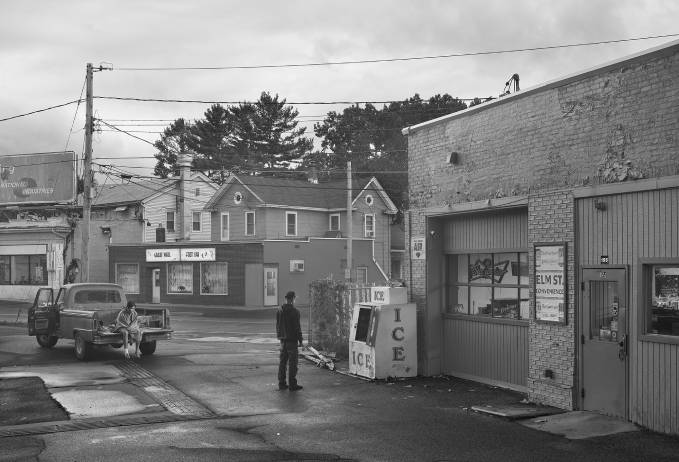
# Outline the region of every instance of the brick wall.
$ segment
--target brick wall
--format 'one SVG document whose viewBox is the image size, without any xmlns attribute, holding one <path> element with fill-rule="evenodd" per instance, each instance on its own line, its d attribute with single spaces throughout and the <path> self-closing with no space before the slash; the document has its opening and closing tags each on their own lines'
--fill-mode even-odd
<svg viewBox="0 0 679 462">
<path fill-rule="evenodd" d="M 426 213 L 432 210 L 440 211 L 456 204 L 501 197 L 522 196 L 529 198 L 529 247 L 535 242 L 566 241 L 569 249 L 569 322 L 564 326 L 530 323 L 529 393 L 534 400 L 569 408 L 573 403 L 575 365 L 573 202 L 569 189 L 580 186 L 679 174 L 679 119 L 677 111 L 679 98 L 679 44 L 509 96 L 409 131 L 408 138 L 410 211 L 406 215 L 406 244 L 412 237 L 425 237 Z M 426 267 L 424 261 L 412 260 L 407 246 L 404 267 L 411 300 L 417 303 L 420 310 L 426 310 Z M 459 162 L 450 165 L 448 158 L 451 152 L 458 152 Z M 555 372 L 555 379 L 544 379 L 544 371 L 547 367 Z M 420 325 L 420 335 L 426 339 L 429 327 Z"/>
<path fill-rule="evenodd" d="M 574 378 L 576 374 L 575 298 L 577 294 L 575 290 L 574 213 L 574 200 L 569 190 L 529 195 L 528 218 L 529 266 L 529 279 L 534 282 L 534 243 L 556 243 L 565 242 L 567 247 L 567 271 L 566 275 L 567 287 L 567 321 L 565 325 L 541 323 L 534 320 L 534 284 L 530 286 L 529 291 L 531 310 L 529 330 L 529 375 L 527 384 L 530 401 L 572 410 L 574 403 Z M 544 377 L 547 369 L 553 371 L 553 378 Z"/>
</svg>

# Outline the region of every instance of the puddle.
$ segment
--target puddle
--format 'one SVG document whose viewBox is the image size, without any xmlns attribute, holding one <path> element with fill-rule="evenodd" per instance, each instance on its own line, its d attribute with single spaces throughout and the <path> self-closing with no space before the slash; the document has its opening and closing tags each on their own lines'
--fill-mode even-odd
<svg viewBox="0 0 679 462">
<path fill-rule="evenodd" d="M 52 397 L 60 403 L 69 413 L 73 417 L 103 417 L 120 415 L 140 412 L 146 410 L 149 406 L 143 404 L 134 397 L 121 391 L 111 390 L 68 390 L 70 391 L 53 392 Z"/>
<path fill-rule="evenodd" d="M 4 368 L 0 368 L 0 378 L 40 377 L 48 388 L 58 388 L 74 386 L 81 386 L 104 385 L 123 383 L 126 379 L 117 368 L 109 365 L 100 365 L 89 363 L 84 365 L 76 364 L 64 364 L 44 366 L 8 367 Z"/>
<path fill-rule="evenodd" d="M 188 340 L 202 342 L 216 342 L 239 343 L 245 343 L 268 344 L 278 344 L 279 340 L 275 338 L 257 337 L 218 337 L 215 336 L 211 337 L 205 337 L 186 339 Z"/>
</svg>

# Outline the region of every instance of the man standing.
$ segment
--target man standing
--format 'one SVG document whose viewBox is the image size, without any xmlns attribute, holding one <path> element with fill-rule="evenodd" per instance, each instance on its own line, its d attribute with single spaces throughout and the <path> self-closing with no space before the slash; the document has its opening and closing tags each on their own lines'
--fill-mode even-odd
<svg viewBox="0 0 679 462">
<path fill-rule="evenodd" d="M 276 321 L 276 326 L 277 336 L 280 341 L 280 351 L 278 376 L 279 390 L 289 389 L 291 391 L 296 391 L 304 388 L 298 384 L 296 378 L 298 366 L 298 345 L 303 347 L 303 340 L 300 322 L 300 313 L 294 306 L 295 294 L 292 290 L 285 295 L 286 302 L 277 310 Z M 288 370 L 288 382 L 286 382 L 286 367 Z"/>
</svg>

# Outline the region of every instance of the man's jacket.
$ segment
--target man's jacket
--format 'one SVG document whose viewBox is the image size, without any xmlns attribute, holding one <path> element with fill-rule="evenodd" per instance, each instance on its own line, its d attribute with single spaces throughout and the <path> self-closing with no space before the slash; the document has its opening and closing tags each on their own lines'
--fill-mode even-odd
<svg viewBox="0 0 679 462">
<path fill-rule="evenodd" d="M 291 304 L 287 303 L 278 308 L 276 318 L 276 330 L 278 339 L 289 341 L 296 341 L 301 344 L 303 340 L 300 322 L 300 312 Z"/>
</svg>

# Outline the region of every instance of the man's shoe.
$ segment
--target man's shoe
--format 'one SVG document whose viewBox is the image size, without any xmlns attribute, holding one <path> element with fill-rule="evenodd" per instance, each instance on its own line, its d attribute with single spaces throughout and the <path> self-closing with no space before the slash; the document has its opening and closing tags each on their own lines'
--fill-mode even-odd
<svg viewBox="0 0 679 462">
<path fill-rule="evenodd" d="M 288 389 L 288 385 L 286 384 L 279 384 L 278 389 L 280 390 L 284 390 Z"/>
<path fill-rule="evenodd" d="M 291 385 L 289 388 L 290 391 L 295 391 L 303 389 L 303 386 L 299 385 Z"/>
</svg>

